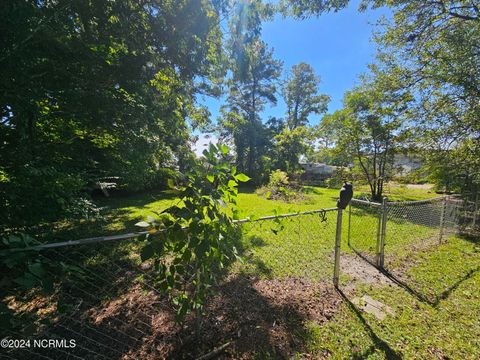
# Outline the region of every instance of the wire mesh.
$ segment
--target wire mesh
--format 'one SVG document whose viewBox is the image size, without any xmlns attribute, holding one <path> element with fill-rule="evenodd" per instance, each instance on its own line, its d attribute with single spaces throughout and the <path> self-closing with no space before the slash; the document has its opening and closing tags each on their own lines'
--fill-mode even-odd
<svg viewBox="0 0 480 360">
<path fill-rule="evenodd" d="M 479 219 L 479 205 L 480 201 L 478 193 L 473 194 L 456 195 L 450 196 L 446 198 L 446 212 L 445 225 L 448 232 L 467 232 L 478 233 L 480 228 Z"/>
<path fill-rule="evenodd" d="M 445 208 L 445 198 L 438 198 L 426 201 L 412 202 L 388 202 L 386 207 L 387 217 L 386 232 L 384 248 L 385 260 L 385 267 L 390 268 L 397 266 L 411 257 L 413 253 L 417 252 L 422 249 L 427 249 L 437 244 L 441 241 L 442 225 Z"/>
<path fill-rule="evenodd" d="M 136 243 L 132 241 L 113 243 L 101 243 L 43 250 L 38 253 L 38 259 L 42 262 L 46 277 L 53 279 L 54 291 L 45 295 L 41 290 L 18 294 L 12 294 L 3 300 L 14 312 L 18 326 L 14 326 L 3 336 L 12 339 L 30 339 L 29 348 L 10 349 L 10 355 L 17 359 L 31 359 L 33 353 L 37 356 L 51 359 L 76 358 L 82 359 L 87 358 L 104 359 L 119 358 L 131 349 L 138 347 L 144 337 L 151 335 L 151 322 L 158 310 L 153 303 L 159 299 L 159 294 L 146 279 L 152 274 L 148 268 L 143 269 L 136 247 Z M 55 339 L 66 341 L 67 345 L 74 339 L 75 346 L 41 344 L 34 343 L 44 339 L 49 340 Z"/>
<path fill-rule="evenodd" d="M 387 216 L 385 248 L 385 264 L 386 268 L 400 267 L 406 261 L 416 254 L 432 249 L 440 245 L 453 235 L 464 232 L 473 228 L 475 221 L 475 211 L 476 205 L 474 201 L 470 201 L 466 198 L 458 195 L 453 195 L 420 201 L 400 202 L 388 202 L 386 208 Z"/>
<path fill-rule="evenodd" d="M 353 199 L 352 200 L 349 207 L 348 216 L 348 226 L 347 235 L 348 245 L 352 250 L 372 264 L 376 263 L 377 252 L 379 251 L 377 247 L 377 238 L 379 237 L 380 225 L 382 211 L 381 204 Z"/>
<path fill-rule="evenodd" d="M 333 250 L 335 238 L 336 211 L 328 210 L 291 217 L 247 222 L 241 224 L 246 262 L 245 271 L 251 271 L 269 277 L 283 278 L 288 277 L 299 277 L 311 280 L 324 280 L 331 277 L 333 269 Z"/>
<path fill-rule="evenodd" d="M 463 274 L 456 274 L 454 267 L 455 261 L 471 261 L 468 256 L 456 250 L 462 240 L 458 235 L 478 231 L 476 224 L 478 220 L 478 196 L 464 196 L 454 195 L 418 201 L 388 202 L 381 204 L 355 200 L 351 201 L 349 227 L 349 244 L 352 249 L 373 264 L 384 269 L 387 275 L 413 292 L 430 302 L 436 302 Z M 453 265 L 447 276 L 437 266 L 445 258 L 450 259 Z"/>
<path fill-rule="evenodd" d="M 53 281 L 53 292 L 44 293 L 39 289 L 20 293 L 8 292 L 2 295 L 2 301 L 14 313 L 15 325 L 3 330 L 0 338 L 31 340 L 30 346 L 17 349 L 3 349 L 3 356 L 18 359 L 44 358 L 49 359 L 117 359 L 143 357 L 139 351 L 147 346 L 150 353 L 158 350 L 149 341 L 159 336 L 158 324 L 166 317 L 173 317 L 172 306 L 164 295 L 156 288 L 155 273 L 150 263 L 141 261 L 139 254 L 139 241 L 129 238 L 123 241 L 80 242 L 73 246 L 36 249 L 35 254 L 45 265 L 44 270 Z M 280 279 L 291 277 L 312 280 L 331 279 L 333 272 L 333 247 L 335 239 L 335 209 L 298 214 L 282 215 L 254 221 L 248 219 L 236 222 L 240 233 L 240 248 L 244 263 L 235 263 L 229 271 L 261 277 Z M 70 340 L 75 340 L 75 347 L 32 346 L 33 342 L 43 339 L 63 341 L 68 344 Z"/>
</svg>

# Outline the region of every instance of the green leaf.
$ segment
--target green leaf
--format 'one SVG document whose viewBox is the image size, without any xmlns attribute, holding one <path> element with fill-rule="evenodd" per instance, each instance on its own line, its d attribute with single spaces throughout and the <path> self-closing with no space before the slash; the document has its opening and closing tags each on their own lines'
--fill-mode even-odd
<svg viewBox="0 0 480 360">
<path fill-rule="evenodd" d="M 28 273 L 27 273 L 23 276 L 19 277 L 15 279 L 14 278 L 14 282 L 20 285 L 24 288 L 26 289 L 30 289 L 35 286 L 38 282 L 38 281 L 32 274 Z"/>
<path fill-rule="evenodd" d="M 175 184 L 173 180 L 174 179 L 169 178 L 167 181 L 167 185 L 170 189 L 174 189 L 175 188 Z"/>
<path fill-rule="evenodd" d="M 242 173 L 235 175 L 235 179 L 240 182 L 246 182 L 250 180 L 251 178 L 246 175 Z"/>
<path fill-rule="evenodd" d="M 189 305 L 187 301 L 183 301 L 182 305 L 181 306 L 177 311 L 176 316 L 176 321 L 179 322 L 183 320 L 189 309 Z"/>
<path fill-rule="evenodd" d="M 217 147 L 212 143 L 210 143 L 209 146 L 209 151 L 211 154 L 215 154 L 217 151 Z"/>
<path fill-rule="evenodd" d="M 43 268 L 42 264 L 37 262 L 28 266 L 28 268 L 30 272 L 31 273 L 39 278 L 43 278 L 46 273 L 44 269 Z"/>
<path fill-rule="evenodd" d="M 240 214 L 239 210 L 235 209 L 234 211 L 233 209 L 233 218 L 234 220 L 238 220 L 240 218 Z"/>
<path fill-rule="evenodd" d="M 42 283 L 44 292 L 48 294 L 49 293 L 51 293 L 54 289 L 53 279 L 50 277 L 46 277 L 42 279 Z"/>
<path fill-rule="evenodd" d="M 135 226 L 143 228 L 147 228 L 150 227 L 150 223 L 149 223 L 145 221 L 141 221 L 137 223 L 136 222 Z"/>
<path fill-rule="evenodd" d="M 267 191 L 265 195 L 266 199 L 269 199 L 267 200 L 271 199 L 272 194 L 271 191 Z"/>
<path fill-rule="evenodd" d="M 212 183 L 214 182 L 215 178 L 213 175 L 207 175 L 206 177 L 208 181 L 210 181 Z"/>
<path fill-rule="evenodd" d="M 219 146 L 220 150 L 221 151 L 223 155 L 227 155 L 229 150 L 228 146 L 224 144 L 220 144 Z"/>
</svg>

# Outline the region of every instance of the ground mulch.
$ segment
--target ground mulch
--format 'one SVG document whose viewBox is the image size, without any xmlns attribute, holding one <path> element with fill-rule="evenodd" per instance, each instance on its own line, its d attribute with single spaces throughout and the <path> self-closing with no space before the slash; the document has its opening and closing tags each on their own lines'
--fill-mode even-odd
<svg viewBox="0 0 480 360">
<path fill-rule="evenodd" d="M 140 336 L 137 343 L 132 343 L 124 352 L 122 359 L 192 359 L 197 358 L 228 342 L 231 344 L 215 357 L 221 359 L 250 359 L 259 354 L 267 355 L 281 359 L 286 359 L 297 353 L 303 354 L 303 358 L 310 358 L 302 336 L 307 321 L 313 321 L 320 324 L 329 321 L 335 314 L 342 300 L 331 284 L 324 282 L 310 282 L 306 280 L 293 278 L 283 279 L 264 279 L 242 276 L 230 276 L 218 286 L 216 294 L 208 301 L 202 321 L 200 336 L 196 332 L 196 323 L 193 316 L 188 316 L 183 325 L 175 324 L 174 315 L 168 302 L 151 291 L 147 293 L 138 286 L 131 289 L 128 294 L 110 302 L 102 309 L 92 309 L 88 315 L 91 322 L 106 331 L 120 316 L 122 323 L 131 324 L 132 328 L 140 328 L 146 335 Z M 121 332 L 134 331 L 122 327 Z M 150 323 L 150 329 L 144 325 Z"/>
<path fill-rule="evenodd" d="M 239 274 L 231 274 L 215 287 L 215 292 L 207 302 L 201 325 L 201 331 L 197 332 L 195 316 L 189 314 L 182 324 L 175 323 L 175 314 L 171 304 L 165 296 L 137 282 L 124 281 L 124 288 L 106 299 L 103 293 L 93 293 L 87 298 L 85 292 L 75 292 L 75 288 L 66 287 L 57 296 L 67 296 L 70 311 L 56 313 L 54 298 L 44 297 L 42 301 L 9 299 L 9 306 L 15 311 L 20 310 L 21 304 L 27 304 L 28 308 L 22 309 L 38 319 L 49 314 L 51 321 L 44 324 L 37 323 L 34 338 L 54 338 L 75 339 L 78 346 L 72 349 L 22 349 L 8 353 L 14 359 L 31 359 L 33 355 L 56 359 L 70 358 L 101 359 L 195 359 L 227 343 L 231 344 L 216 355 L 215 359 L 251 359 L 259 356 L 280 359 L 286 359 L 299 354 L 301 358 L 307 359 L 312 357 L 305 345 L 307 323 L 312 321 L 318 324 L 326 323 L 334 316 L 343 300 L 330 282 L 315 282 L 299 278 L 269 279 Z M 20 334 L 13 334 L 12 338 L 18 338 Z"/>
</svg>

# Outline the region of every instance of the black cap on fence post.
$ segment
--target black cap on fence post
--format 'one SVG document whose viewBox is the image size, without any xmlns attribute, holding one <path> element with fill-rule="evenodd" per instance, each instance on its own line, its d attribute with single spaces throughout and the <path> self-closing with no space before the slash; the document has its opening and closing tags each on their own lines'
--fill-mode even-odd
<svg viewBox="0 0 480 360">
<path fill-rule="evenodd" d="M 346 209 L 349 203 L 353 196 L 353 187 L 351 183 L 347 182 L 345 182 L 341 190 L 340 191 L 340 197 L 338 201 L 337 202 L 337 207 L 340 209 Z"/>
</svg>

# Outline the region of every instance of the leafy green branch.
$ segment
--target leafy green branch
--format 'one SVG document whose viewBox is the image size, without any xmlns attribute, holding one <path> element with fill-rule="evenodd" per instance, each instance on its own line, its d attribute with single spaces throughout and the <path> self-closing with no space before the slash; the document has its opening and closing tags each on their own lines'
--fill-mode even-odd
<svg viewBox="0 0 480 360">
<path fill-rule="evenodd" d="M 200 316 L 206 299 L 222 270 L 227 264 L 238 257 L 235 239 L 236 230 L 234 220 L 237 216 L 236 202 L 238 193 L 238 183 L 250 180 L 248 176 L 237 172 L 236 168 L 229 164 L 229 148 L 222 144 L 216 146 L 211 144 L 208 150 L 203 151 L 204 156 L 189 175 L 185 177 L 183 186 L 179 190 L 180 203 L 170 207 L 158 214 L 157 218 L 149 217 L 147 221 L 138 222 L 137 226 L 150 229 L 150 233 L 139 238 L 142 243 L 141 254 L 142 261 L 151 261 L 158 275 L 157 279 L 161 290 L 167 292 L 177 307 L 177 321 L 181 321 L 189 311 L 194 311 Z"/>
</svg>

